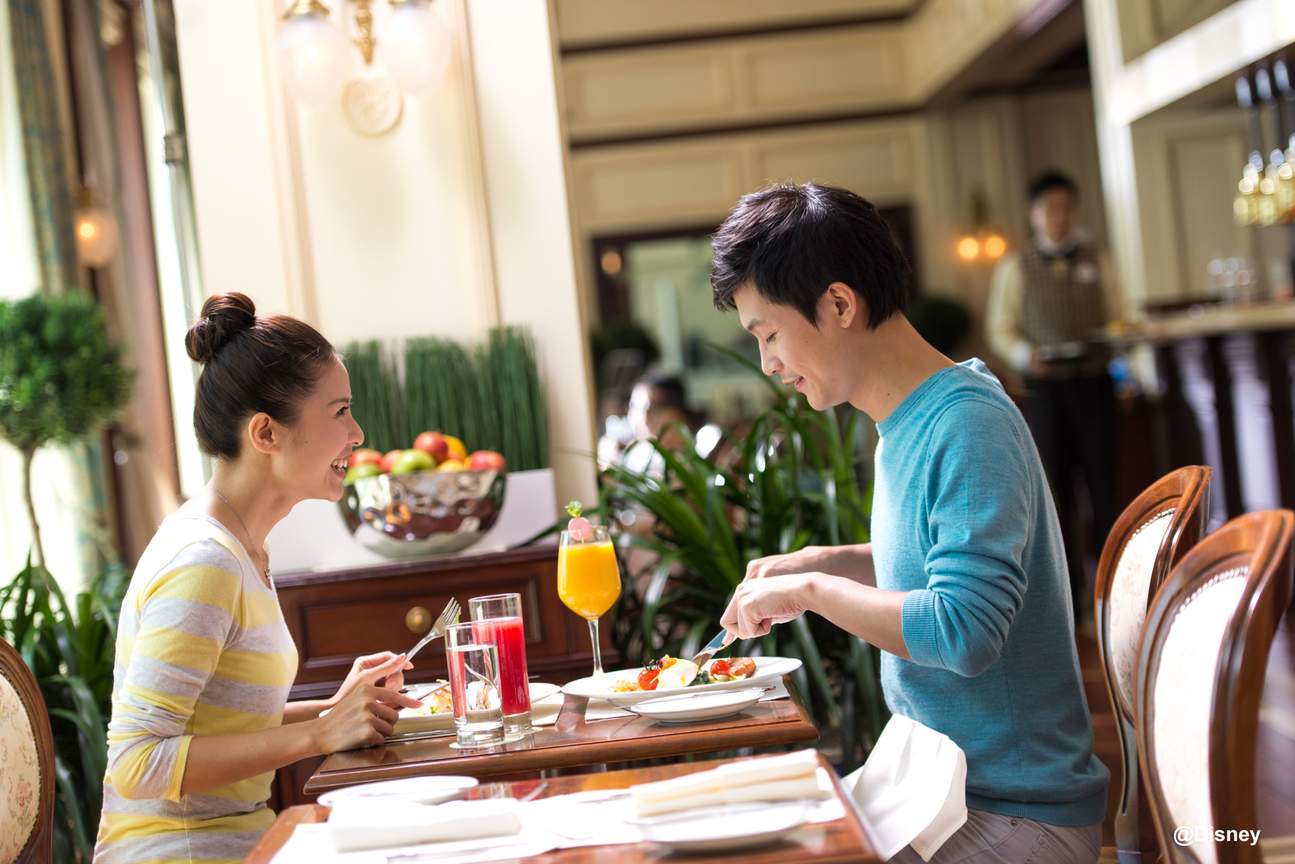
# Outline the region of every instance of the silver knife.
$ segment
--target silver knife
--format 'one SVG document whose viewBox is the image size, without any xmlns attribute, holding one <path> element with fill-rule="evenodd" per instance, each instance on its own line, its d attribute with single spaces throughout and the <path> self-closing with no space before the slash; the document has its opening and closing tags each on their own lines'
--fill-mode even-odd
<svg viewBox="0 0 1295 864">
<path fill-rule="evenodd" d="M 690 686 L 700 674 L 703 665 L 711 659 L 714 654 L 726 647 L 730 640 L 726 629 L 721 629 L 718 634 L 714 637 L 694 656 L 692 661 L 698 668 L 698 672 L 689 680 L 685 686 Z"/>
</svg>

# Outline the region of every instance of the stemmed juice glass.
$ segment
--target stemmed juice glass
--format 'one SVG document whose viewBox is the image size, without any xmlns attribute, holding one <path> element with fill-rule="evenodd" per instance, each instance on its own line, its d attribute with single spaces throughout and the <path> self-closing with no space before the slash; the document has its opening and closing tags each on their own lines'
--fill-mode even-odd
<svg viewBox="0 0 1295 864">
<path fill-rule="evenodd" d="M 607 612 L 620 596 L 620 574 L 614 548 L 606 528 L 601 526 L 592 526 L 588 532 L 577 535 L 570 531 L 561 532 L 558 556 L 557 590 L 560 598 L 567 608 L 589 621 L 595 677 L 603 674 L 599 636 L 598 619 Z"/>
</svg>

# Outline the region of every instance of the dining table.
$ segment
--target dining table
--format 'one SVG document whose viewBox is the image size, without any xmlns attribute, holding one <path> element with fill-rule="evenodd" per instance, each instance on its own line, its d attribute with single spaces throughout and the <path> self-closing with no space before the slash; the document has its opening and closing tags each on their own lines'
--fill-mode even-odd
<svg viewBox="0 0 1295 864">
<path fill-rule="evenodd" d="M 381 745 L 329 755 L 303 785 L 305 794 L 315 796 L 344 786 L 409 777 L 436 775 L 465 775 L 479 778 L 516 778 L 564 769 L 604 770 L 605 766 L 638 761 L 814 742 L 819 734 L 790 675 L 781 680 L 787 697 L 758 702 L 735 716 L 671 726 L 631 713 L 597 720 L 586 719 L 589 699 L 566 693 L 555 722 L 517 740 L 487 748 L 467 750 L 455 748 L 452 733 L 403 741 L 391 740 Z"/>
<path fill-rule="evenodd" d="M 816 758 L 832 779 L 834 793 L 843 806 L 844 815 L 832 821 L 804 824 L 790 830 L 774 843 L 734 853 L 746 864 L 768 864 L 791 861 L 824 864 L 851 862 L 874 864 L 881 861 L 875 850 L 876 844 L 830 764 L 820 753 Z M 709 770 L 736 760 L 721 759 L 548 778 L 482 784 L 465 793 L 468 800 L 508 797 L 534 800 L 584 792 L 606 792 Z M 738 859 L 730 857 L 719 859 L 714 855 L 685 854 L 676 851 L 664 860 L 662 847 L 648 841 L 634 844 L 579 846 L 511 860 L 520 864 L 634 864 L 666 860 L 680 863 Z M 299 826 L 326 822 L 331 809 L 320 804 L 297 805 L 284 810 L 247 856 L 244 864 L 271 864 Z"/>
</svg>

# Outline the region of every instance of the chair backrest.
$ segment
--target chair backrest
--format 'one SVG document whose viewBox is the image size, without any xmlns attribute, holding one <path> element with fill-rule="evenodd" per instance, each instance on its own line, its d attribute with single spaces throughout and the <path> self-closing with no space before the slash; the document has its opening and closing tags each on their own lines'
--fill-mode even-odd
<svg viewBox="0 0 1295 864">
<path fill-rule="evenodd" d="M 1132 722 L 1135 693 L 1134 675 L 1145 616 L 1155 594 L 1176 561 L 1202 537 L 1208 512 L 1208 494 L 1212 470 L 1204 466 L 1185 466 L 1165 475 L 1143 491 L 1120 515 L 1107 538 L 1098 565 L 1095 594 L 1095 611 L 1099 652 L 1115 717 Z"/>
<path fill-rule="evenodd" d="M 7 641 L 0 639 L 0 864 L 46 864 L 52 860 L 55 789 L 54 756 L 51 727 L 45 703 L 36 680 L 20 656 Z"/>
<path fill-rule="evenodd" d="M 1136 711 L 1142 772 L 1162 850 L 1169 861 L 1243 864 L 1262 861 L 1259 846 L 1218 837 L 1207 830 L 1256 829 L 1255 766 L 1259 708 L 1270 645 L 1292 596 L 1291 540 L 1295 530 L 1295 512 L 1279 510 L 1247 514 L 1231 521 L 1189 551 L 1171 573 L 1152 603 L 1139 660 Z"/>
</svg>

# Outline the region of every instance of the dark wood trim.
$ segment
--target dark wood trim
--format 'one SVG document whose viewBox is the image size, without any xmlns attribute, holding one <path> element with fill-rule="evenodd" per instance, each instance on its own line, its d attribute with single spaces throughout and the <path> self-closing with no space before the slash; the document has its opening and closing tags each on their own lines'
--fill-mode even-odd
<svg viewBox="0 0 1295 864">
<path fill-rule="evenodd" d="M 0 678 L 6 679 L 14 688 L 25 710 L 34 738 L 39 778 L 39 785 L 35 802 L 36 820 L 25 845 L 18 853 L 15 864 L 45 864 L 52 861 L 55 799 L 55 758 L 52 732 L 47 708 L 37 681 L 17 651 L 5 639 L 0 639 Z"/>
<path fill-rule="evenodd" d="M 298 571 L 274 574 L 276 589 L 295 588 L 342 582 L 352 582 L 415 575 L 430 575 L 461 570 L 470 570 L 488 566 L 498 566 L 554 559 L 557 555 L 557 544 L 536 544 L 524 548 L 472 555 L 456 555 L 439 558 L 425 558 L 330 571 Z"/>
<path fill-rule="evenodd" d="M 1257 334 L 1260 370 L 1268 385 L 1280 499 L 1283 507 L 1295 509 L 1295 406 L 1292 402 L 1292 389 L 1291 366 L 1295 359 L 1295 340 L 1291 333 L 1279 331 Z"/>
<path fill-rule="evenodd" d="M 1224 336 L 1213 336 L 1205 339 L 1209 368 L 1213 384 L 1214 401 L 1222 465 L 1223 491 L 1228 517 L 1235 517 L 1245 512 L 1241 484 L 1240 458 L 1238 453 L 1232 378 L 1223 346 Z"/>
<path fill-rule="evenodd" d="M 737 27 L 630 38 L 560 44 L 559 53 L 563 58 L 588 54 L 687 44 L 701 43 L 733 39 L 815 31 L 828 31 L 866 25 L 882 25 L 902 22 L 918 14 L 927 0 L 917 0 L 908 10 L 900 12 L 827 17 L 808 21 L 795 21 L 748 27 Z"/>
<path fill-rule="evenodd" d="M 698 128 L 655 129 L 648 131 L 605 136 L 571 137 L 568 148 L 573 152 L 584 149 L 632 144 L 655 143 L 663 141 L 702 138 L 723 135 L 753 133 L 852 122 L 872 121 L 901 118 L 922 114 L 929 106 L 925 103 L 908 107 L 824 114 L 801 117 L 787 117 L 719 124 Z"/>
</svg>

